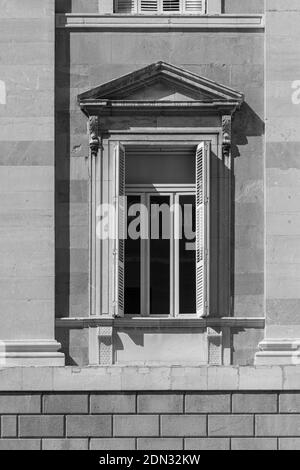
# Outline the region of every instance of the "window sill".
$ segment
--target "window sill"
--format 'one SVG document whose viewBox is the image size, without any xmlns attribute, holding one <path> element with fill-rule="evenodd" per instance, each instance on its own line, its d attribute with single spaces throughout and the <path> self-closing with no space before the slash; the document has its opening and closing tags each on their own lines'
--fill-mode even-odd
<svg viewBox="0 0 300 470">
<path fill-rule="evenodd" d="M 175 328 L 179 327 L 192 328 L 220 327 L 237 328 L 250 328 L 263 329 L 265 325 L 265 319 L 262 317 L 247 317 L 197 318 L 188 315 L 176 318 L 168 317 L 148 317 L 130 316 L 122 318 L 113 318 L 106 316 L 91 317 L 63 318 L 56 319 L 56 327 L 61 328 L 86 328 L 94 326 L 109 326 L 119 328 Z"/>
<path fill-rule="evenodd" d="M 168 30 L 219 30 L 238 30 L 242 29 L 251 30 L 264 29 L 264 15 L 253 14 L 243 15 L 227 15 L 225 14 L 215 15 L 135 15 L 113 14 L 109 15 L 89 14 L 56 14 L 56 28 L 72 29 L 111 30 L 143 30 L 147 29 Z"/>
</svg>

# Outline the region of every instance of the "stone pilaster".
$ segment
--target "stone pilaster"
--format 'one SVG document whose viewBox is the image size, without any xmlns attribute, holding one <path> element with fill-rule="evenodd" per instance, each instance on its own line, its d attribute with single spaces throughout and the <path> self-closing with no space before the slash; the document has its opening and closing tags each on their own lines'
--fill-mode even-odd
<svg viewBox="0 0 300 470">
<path fill-rule="evenodd" d="M 297 364 L 300 360 L 300 235 L 300 212 L 299 208 L 300 180 L 300 111 L 299 90 L 300 86 L 299 64 L 300 58 L 299 39 L 300 3 L 294 0 L 266 0 L 266 151 L 265 155 L 266 207 L 266 275 L 265 284 L 266 306 L 266 324 L 265 337 L 259 346 L 259 351 L 256 355 L 256 364 Z"/>
<path fill-rule="evenodd" d="M 7 32 L 7 40 L 2 39 L 3 54 L 1 60 L 2 80 L 5 93 L 0 108 L 5 105 L 5 117 L 0 117 L 0 134 L 2 162 L 0 169 L 0 218 L 2 222 L 0 232 L 2 259 L 0 269 L 0 356 L 1 366 L 46 365 L 64 365 L 64 355 L 59 353 L 60 345 L 54 338 L 55 304 L 55 245 L 54 208 L 55 192 L 54 175 L 54 56 L 55 17 L 54 0 L 46 0 L 39 2 L 35 0 L 11 0 L 8 2 L 0 1 L 0 29 Z"/>
</svg>

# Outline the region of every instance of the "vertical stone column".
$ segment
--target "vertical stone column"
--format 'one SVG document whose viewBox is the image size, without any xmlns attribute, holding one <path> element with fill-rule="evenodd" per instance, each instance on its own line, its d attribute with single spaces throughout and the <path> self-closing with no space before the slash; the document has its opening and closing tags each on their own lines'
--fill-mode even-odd
<svg viewBox="0 0 300 470">
<path fill-rule="evenodd" d="M 54 182 L 54 52 L 55 20 L 55 0 L 0 0 L 1 58 L 0 78 L 3 92 L 0 102 L 0 139 L 1 155 L 0 178 L 0 248 L 1 252 L 0 275 L 0 356 L 1 366 L 44 365 L 64 365 L 64 355 L 58 352 L 61 345 L 54 340 L 55 308 L 54 283 L 55 279 Z"/>
<path fill-rule="evenodd" d="M 300 194 L 300 73 L 299 69 L 300 57 L 300 32 L 299 28 L 300 16 L 300 4 L 298 0 L 266 0 L 266 151 L 265 155 L 266 207 L 266 280 L 265 284 L 266 306 L 266 323 L 265 338 L 259 345 L 260 350 L 256 355 L 256 364 L 296 364 L 300 362 Z"/>
</svg>

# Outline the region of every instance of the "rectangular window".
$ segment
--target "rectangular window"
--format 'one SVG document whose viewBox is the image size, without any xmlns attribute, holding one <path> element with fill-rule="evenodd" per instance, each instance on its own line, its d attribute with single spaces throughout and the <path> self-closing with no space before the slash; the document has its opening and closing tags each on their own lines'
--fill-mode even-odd
<svg viewBox="0 0 300 470">
<path fill-rule="evenodd" d="M 116 215 L 118 239 L 115 244 L 115 274 L 116 278 L 115 309 L 119 316 L 124 314 L 147 316 L 151 315 L 172 316 L 189 315 L 206 316 L 208 312 L 208 255 L 209 223 L 208 210 L 210 145 L 203 141 L 198 147 L 173 148 L 152 146 L 127 151 L 120 143 L 116 147 L 116 170 L 120 172 L 116 179 Z M 120 240 L 123 228 L 127 228 L 125 243 Z M 156 183 L 156 178 L 167 178 L 167 183 Z M 172 152 L 176 164 L 172 165 Z M 135 174 L 137 183 L 133 183 Z"/>
<path fill-rule="evenodd" d="M 114 12 L 120 14 L 199 14 L 205 14 L 206 10 L 206 0 L 115 0 Z"/>
</svg>

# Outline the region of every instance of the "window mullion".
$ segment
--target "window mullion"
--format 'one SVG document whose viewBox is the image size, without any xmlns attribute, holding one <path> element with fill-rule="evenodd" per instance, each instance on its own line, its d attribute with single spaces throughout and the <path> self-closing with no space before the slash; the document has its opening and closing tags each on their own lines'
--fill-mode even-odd
<svg viewBox="0 0 300 470">
<path fill-rule="evenodd" d="M 175 201 L 174 214 L 174 248 L 173 252 L 174 266 L 174 315 L 176 318 L 179 314 L 179 248 L 180 226 L 180 212 L 179 199 L 179 195 L 177 192 L 174 196 Z"/>
<path fill-rule="evenodd" d="M 141 204 L 143 208 L 146 208 L 146 213 L 147 221 L 143 221 L 144 211 L 142 216 L 142 222 L 146 222 L 146 227 L 143 227 L 142 231 L 141 240 L 141 316 L 149 316 L 150 312 L 149 296 L 150 288 L 149 263 L 150 250 L 149 231 L 149 195 L 144 192 L 141 196 Z"/>
<path fill-rule="evenodd" d="M 175 244 L 174 233 L 174 203 L 175 201 L 174 194 L 170 194 L 170 229 L 169 233 L 170 239 L 170 316 L 175 317 L 175 295 L 176 291 L 175 286 L 175 274 L 174 267 L 175 269 L 174 258 L 174 248 Z"/>
</svg>

